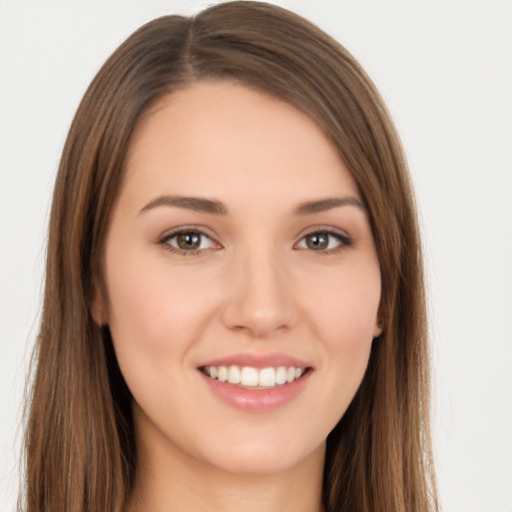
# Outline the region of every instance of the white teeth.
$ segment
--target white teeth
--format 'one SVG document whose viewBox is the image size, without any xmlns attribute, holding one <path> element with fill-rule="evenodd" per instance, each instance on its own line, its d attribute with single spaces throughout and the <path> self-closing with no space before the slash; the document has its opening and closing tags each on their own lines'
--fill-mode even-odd
<svg viewBox="0 0 512 512">
<path fill-rule="evenodd" d="M 259 386 L 266 387 L 274 387 L 276 383 L 275 380 L 275 372 L 274 368 L 264 368 L 266 369 L 261 369 L 259 373 Z"/>
<path fill-rule="evenodd" d="M 239 384 L 241 379 L 241 375 L 240 370 L 237 366 L 230 366 L 228 372 L 228 382 L 232 384 Z"/>
<path fill-rule="evenodd" d="M 252 387 L 269 388 L 290 383 L 298 379 L 303 375 L 305 370 L 301 368 L 289 367 L 288 368 L 283 366 L 275 368 L 271 367 L 260 369 L 245 366 L 241 368 L 235 365 L 227 367 L 225 366 L 209 366 L 203 368 L 203 372 L 212 378 L 222 382 L 228 382 L 231 384 L 239 384 L 245 387 Z"/>
<path fill-rule="evenodd" d="M 244 367 L 241 372 L 241 384 L 244 386 L 257 386 L 259 382 L 258 370 L 254 368 L 248 367 Z"/>
<path fill-rule="evenodd" d="M 222 366 L 221 366 L 219 367 L 218 368 L 218 380 L 221 382 L 226 382 L 228 379 L 228 371 L 226 367 Z M 212 373 L 211 368 L 213 367 L 210 367 L 210 374 Z"/>
<path fill-rule="evenodd" d="M 279 367 L 276 372 L 276 384 L 281 385 L 287 382 L 286 377 L 287 376 L 286 369 L 285 367 Z"/>
</svg>

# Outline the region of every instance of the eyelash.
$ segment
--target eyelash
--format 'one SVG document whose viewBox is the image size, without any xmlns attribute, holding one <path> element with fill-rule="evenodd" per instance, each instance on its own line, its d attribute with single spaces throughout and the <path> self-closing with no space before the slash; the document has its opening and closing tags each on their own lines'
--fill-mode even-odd
<svg viewBox="0 0 512 512">
<path fill-rule="evenodd" d="M 210 240 L 212 244 L 218 246 L 215 248 L 222 248 L 222 246 L 216 242 L 208 235 L 199 229 L 192 228 L 181 229 L 167 233 L 160 238 L 157 242 L 165 249 L 173 253 L 185 256 L 195 256 L 211 248 L 200 248 L 205 238 Z M 313 231 L 309 232 L 302 236 L 298 243 L 295 244 L 293 248 L 298 250 L 303 249 L 323 255 L 328 255 L 336 253 L 344 248 L 348 248 L 354 246 L 354 241 L 347 235 L 331 229 L 318 229 Z M 317 250 L 306 247 L 302 248 L 296 247 L 308 238 L 315 235 L 319 236 L 323 235 L 335 239 L 340 243 L 336 247 L 329 249 L 319 249 Z M 200 239 L 199 248 L 191 250 L 185 250 L 170 244 L 171 240 L 182 235 L 197 235 Z"/>
<path fill-rule="evenodd" d="M 210 249 L 208 248 L 201 248 L 190 250 L 185 250 L 175 246 L 171 245 L 170 241 L 175 238 L 179 237 L 181 235 L 196 235 L 201 239 L 199 246 L 201 246 L 205 238 L 210 240 L 215 245 L 221 248 L 220 244 L 216 243 L 212 238 L 201 230 L 196 228 L 190 227 L 191 228 L 181 229 L 167 233 L 160 238 L 158 242 L 165 249 L 171 252 L 184 256 L 192 256 L 201 254 L 202 251 Z"/>
<path fill-rule="evenodd" d="M 323 235 L 328 237 L 336 239 L 339 243 L 336 247 L 329 249 L 322 249 L 316 250 L 309 248 L 303 248 L 308 249 L 312 252 L 318 253 L 320 255 L 329 255 L 337 253 L 345 248 L 351 248 L 354 244 L 353 239 L 346 234 L 331 229 L 325 228 L 323 229 L 319 229 L 306 233 L 294 247 L 303 242 L 307 237 Z M 328 246 L 330 243 L 328 241 Z"/>
</svg>

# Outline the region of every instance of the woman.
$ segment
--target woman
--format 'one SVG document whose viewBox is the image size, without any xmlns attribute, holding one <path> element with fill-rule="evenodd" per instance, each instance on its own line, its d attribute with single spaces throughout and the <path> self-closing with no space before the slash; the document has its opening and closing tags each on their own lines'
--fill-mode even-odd
<svg viewBox="0 0 512 512">
<path fill-rule="evenodd" d="M 420 245 L 406 166 L 395 131 L 376 90 L 356 62 L 340 45 L 306 21 L 278 7 L 252 2 L 232 2 L 209 8 L 193 18 L 163 17 L 139 29 L 108 60 L 84 95 L 66 142 L 56 183 L 50 225 L 45 296 L 26 440 L 27 485 L 25 510 L 238 510 L 413 511 L 436 510 L 428 424 L 428 362 Z"/>
</svg>

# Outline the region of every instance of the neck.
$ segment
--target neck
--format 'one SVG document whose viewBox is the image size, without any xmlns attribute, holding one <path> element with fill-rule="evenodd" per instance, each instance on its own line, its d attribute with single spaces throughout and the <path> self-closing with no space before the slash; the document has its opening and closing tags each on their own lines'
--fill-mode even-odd
<svg viewBox="0 0 512 512">
<path fill-rule="evenodd" d="M 182 511 L 193 510 L 197 512 L 237 512 L 241 510 L 248 512 L 322 512 L 322 482 L 324 451 L 323 446 L 293 467 L 279 473 L 263 474 L 241 474 L 227 472 L 173 450 L 173 453 L 153 452 L 146 447 L 138 445 L 138 459 L 135 483 L 128 501 L 127 512 L 145 512 Z"/>
</svg>

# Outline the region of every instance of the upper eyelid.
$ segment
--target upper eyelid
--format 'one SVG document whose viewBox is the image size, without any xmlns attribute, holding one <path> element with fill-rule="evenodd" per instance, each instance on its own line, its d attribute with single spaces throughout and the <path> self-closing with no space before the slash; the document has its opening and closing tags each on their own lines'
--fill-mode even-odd
<svg viewBox="0 0 512 512">
<path fill-rule="evenodd" d="M 173 237 L 180 234 L 180 233 L 195 232 L 205 236 L 211 239 L 216 243 L 220 245 L 215 235 L 209 232 L 210 230 L 202 226 L 190 225 L 173 228 L 165 231 L 160 235 L 158 237 L 158 241 L 162 241 Z"/>
<path fill-rule="evenodd" d="M 355 242 L 353 237 L 344 230 L 338 229 L 331 227 L 327 227 L 323 228 L 319 228 L 311 229 L 302 234 L 294 245 L 293 247 L 299 249 L 298 245 L 308 236 L 316 234 L 322 234 L 324 233 L 338 240 L 340 246 L 334 249 L 324 250 L 319 250 L 317 254 L 327 254 L 339 250 L 343 248 L 349 248 L 353 246 Z"/>
<path fill-rule="evenodd" d="M 203 253 L 206 251 L 222 249 L 223 247 L 215 238 L 211 236 L 203 230 L 195 228 L 178 228 L 166 232 L 156 239 L 156 244 L 159 246 L 164 247 L 167 251 L 184 256 L 189 255 L 198 255 Z M 174 245 L 171 240 L 178 237 L 181 233 L 196 233 L 203 237 L 207 238 L 211 242 L 212 246 L 211 247 L 191 249 L 183 249 Z"/>
<path fill-rule="evenodd" d="M 338 235 L 349 239 L 353 239 L 349 232 L 343 229 L 329 225 L 319 225 L 317 226 L 309 227 L 304 230 L 298 235 L 298 239 L 300 240 L 306 236 L 317 233 L 328 233 L 334 235 Z"/>
<path fill-rule="evenodd" d="M 182 233 L 191 232 L 196 232 L 212 240 L 216 244 L 222 247 L 223 246 L 218 240 L 218 236 L 212 233 L 210 229 L 204 226 L 198 225 L 187 225 L 169 229 L 158 236 L 157 241 L 162 242 Z M 339 235 L 338 236 L 352 243 L 355 239 L 346 230 L 330 225 L 319 225 L 315 226 L 311 226 L 301 231 L 294 242 L 294 246 L 297 244 L 307 236 L 317 233 L 327 233 L 333 236 Z"/>
</svg>

